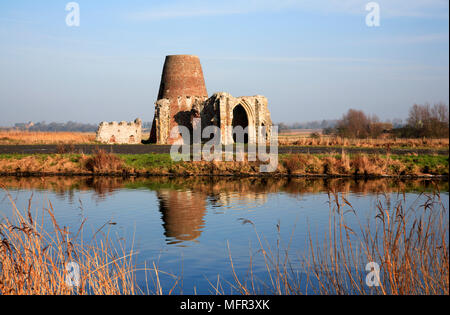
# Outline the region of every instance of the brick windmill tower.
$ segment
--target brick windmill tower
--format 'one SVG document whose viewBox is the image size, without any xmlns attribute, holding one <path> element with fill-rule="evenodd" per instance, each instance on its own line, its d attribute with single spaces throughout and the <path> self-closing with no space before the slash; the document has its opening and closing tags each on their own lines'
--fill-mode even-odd
<svg viewBox="0 0 450 315">
<path fill-rule="evenodd" d="M 155 108 L 155 117 L 153 123 L 149 141 L 151 143 L 159 143 L 172 144 L 179 139 L 169 139 L 170 130 L 177 126 L 190 126 L 194 105 L 204 102 L 208 96 L 202 69 L 199 57 L 190 55 L 171 55 L 166 57 L 163 69 L 158 98 Z"/>
</svg>

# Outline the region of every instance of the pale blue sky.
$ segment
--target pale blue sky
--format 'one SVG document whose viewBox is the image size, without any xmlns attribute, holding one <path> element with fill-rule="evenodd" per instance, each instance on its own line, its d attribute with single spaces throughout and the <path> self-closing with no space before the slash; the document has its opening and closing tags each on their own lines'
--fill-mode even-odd
<svg viewBox="0 0 450 315">
<path fill-rule="evenodd" d="M 449 101 L 449 34 L 448 0 L 379 0 L 381 11 L 381 27 L 367 28 L 365 5 L 370 1 L 358 0 L 249 0 L 207 1 L 80 0 L 81 26 L 72 28 L 66 26 L 66 1 L 20 0 L 2 1 L 0 5 L 0 125 L 10 125 L 16 122 L 33 121 L 72 121 L 87 122 L 134 120 L 137 116 L 146 121 L 152 120 L 165 54 L 195 54 L 201 58 L 209 95 L 219 91 L 226 91 L 236 96 L 262 94 L 268 97 L 273 120 L 286 123 L 338 118 L 351 107 L 385 118 L 406 118 L 409 107 L 415 103 Z"/>
</svg>

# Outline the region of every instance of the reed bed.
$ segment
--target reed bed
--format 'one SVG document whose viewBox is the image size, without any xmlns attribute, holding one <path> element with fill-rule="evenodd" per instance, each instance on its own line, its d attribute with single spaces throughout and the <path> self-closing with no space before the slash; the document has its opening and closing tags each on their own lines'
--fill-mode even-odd
<svg viewBox="0 0 450 315">
<path fill-rule="evenodd" d="M 84 168 L 89 171 L 95 173 L 120 172 L 126 170 L 125 162 L 118 156 L 114 154 L 106 152 L 105 150 L 97 150 L 92 156 L 88 157 L 84 160 Z"/>
<path fill-rule="evenodd" d="M 277 240 L 274 246 L 258 233 L 254 224 L 246 219 L 243 223 L 254 225 L 258 243 L 256 250 L 250 250 L 248 271 L 245 275 L 237 274 L 231 250 L 228 244 L 232 281 L 224 281 L 218 276 L 216 281 L 208 281 L 211 287 L 211 294 L 235 293 L 246 295 L 264 294 L 283 295 L 315 294 L 334 295 L 372 294 L 387 295 L 449 295 L 449 246 L 448 206 L 443 203 L 440 193 L 436 191 L 420 196 L 414 204 L 408 205 L 404 193 L 398 202 L 392 203 L 387 194 L 379 198 L 375 209 L 365 223 L 358 216 L 358 212 L 342 193 L 329 191 L 329 231 L 323 236 L 319 237 L 310 232 L 307 241 L 308 246 L 304 253 L 291 253 L 294 232 L 286 244 L 281 236 L 281 226 L 277 225 Z M 6 218 L 0 221 L 0 294 L 41 295 L 97 295 L 172 294 L 182 281 L 180 277 L 168 274 L 173 280 L 173 286 L 165 292 L 161 285 L 160 276 L 164 274 L 155 264 L 150 268 L 139 269 L 135 263 L 136 251 L 125 249 L 125 244 L 111 240 L 109 231 L 100 228 L 89 242 L 83 242 L 83 223 L 78 231 L 70 232 L 66 227 L 62 228 L 57 223 L 51 203 L 43 211 L 40 217 L 31 212 L 31 198 L 26 211 L 19 211 L 10 197 L 14 212 L 12 218 Z M 74 261 L 80 266 L 80 281 L 77 287 L 69 286 L 67 265 Z M 145 270 L 146 278 L 151 277 L 152 290 L 138 286 L 135 273 L 140 270 Z M 260 258 L 265 269 L 265 276 L 255 275 L 253 265 Z M 44 226 L 44 215 L 50 216 L 51 228 Z M 368 277 L 376 269 L 376 265 L 380 266 L 378 276 Z M 357 227 L 349 224 L 349 215 L 354 217 Z M 380 281 L 374 286 L 369 285 L 374 279 Z"/>
<path fill-rule="evenodd" d="M 428 138 L 412 139 L 395 138 L 365 139 L 353 139 L 338 137 L 327 136 L 307 137 L 280 134 L 279 139 L 279 146 L 317 146 L 326 147 L 330 146 L 343 147 L 377 148 L 421 148 L 444 149 L 449 149 L 449 138 L 437 139 Z"/>
<path fill-rule="evenodd" d="M 368 177 L 391 176 L 398 176 L 407 175 L 411 176 L 430 175 L 448 175 L 448 158 L 444 157 L 440 158 L 435 156 L 393 156 L 389 154 L 384 156 L 376 154 L 369 155 L 365 154 L 348 155 L 343 150 L 341 154 L 329 155 L 293 154 L 282 157 L 280 163 L 278 170 L 281 173 L 286 173 L 292 175 L 318 175 L 341 176 L 346 176 L 350 175 Z M 435 163 L 439 158 L 441 162 Z"/>
<path fill-rule="evenodd" d="M 410 139 L 397 138 L 361 139 L 351 139 L 334 136 L 319 135 L 318 133 L 313 136 L 306 134 L 289 133 L 285 134 L 281 133 L 279 136 L 279 145 L 284 146 L 322 146 L 375 148 L 418 148 L 449 149 L 449 138 L 437 139 L 428 138 Z M 47 132 L 11 130 L 0 130 L 0 145 L 15 144 L 20 144 L 24 145 L 29 144 L 35 145 L 44 144 L 59 144 L 63 145 L 86 144 L 95 144 L 96 133 L 68 132 Z M 142 138 L 148 138 L 148 132 Z"/>
<path fill-rule="evenodd" d="M 95 133 L 69 132 L 37 132 L 25 131 L 10 130 L 6 131 L 0 131 L 0 145 L 16 145 L 20 144 L 25 145 L 32 145 L 55 144 L 88 144 L 95 143 L 95 139 L 96 137 Z"/>
<path fill-rule="evenodd" d="M 155 265 L 138 269 L 135 263 L 136 252 L 132 249 L 127 250 L 125 244 L 119 241 L 113 241 L 109 231 L 103 231 L 112 222 L 108 222 L 96 232 L 93 238 L 88 242 L 83 241 L 83 227 L 85 219 L 78 230 L 71 232 L 65 227 L 60 227 L 56 221 L 51 201 L 39 217 L 36 213 L 32 214 L 30 198 L 28 209 L 20 212 L 9 194 L 13 209 L 13 217 L 0 220 L 0 295 L 114 295 L 163 294 L 159 278 L 162 273 Z M 145 289 L 137 285 L 136 276 L 136 271 L 145 271 L 147 277 L 151 278 L 153 285 L 153 292 L 147 285 Z M 44 218 L 47 214 L 50 218 L 51 228 L 44 226 Z M 79 278 L 75 273 L 77 268 L 79 272 Z M 101 234 L 101 238 L 96 237 Z"/>
<path fill-rule="evenodd" d="M 250 162 L 246 160 L 242 162 L 205 161 L 193 162 L 173 162 L 169 154 L 116 155 L 99 149 L 92 155 L 76 154 L 32 155 L 6 155 L 0 156 L 0 172 L 4 175 L 14 175 L 23 173 L 44 175 L 59 174 L 81 174 L 85 175 L 102 174 L 117 175 L 130 174 L 146 176 L 153 175 L 194 176 L 198 175 L 213 176 L 217 175 L 238 176 L 260 176 L 261 162 Z M 347 154 L 343 149 L 341 154 L 336 153 L 323 155 L 307 154 L 294 154 L 280 155 L 277 170 L 271 175 L 290 176 L 345 176 L 368 177 L 397 176 L 416 176 L 431 175 L 448 176 L 448 157 L 435 155 L 411 155 Z"/>
<path fill-rule="evenodd" d="M 278 239 L 275 246 L 271 246 L 264 238 L 257 233 L 259 245 L 257 253 L 265 264 L 266 274 L 264 282 L 254 275 L 253 268 L 255 258 L 251 253 L 247 275 L 243 277 L 237 276 L 230 251 L 230 262 L 234 280 L 228 283 L 234 291 L 246 295 L 261 294 L 286 295 L 309 294 L 332 295 L 449 295 L 449 246 L 448 205 L 443 204 L 438 191 L 417 200 L 414 206 L 408 207 L 405 197 L 396 204 L 391 204 L 387 195 L 384 202 L 379 198 L 376 207 L 376 213 L 364 224 L 357 218 L 357 212 L 343 194 L 329 192 L 330 219 L 328 231 L 322 239 L 309 232 L 308 248 L 304 254 L 293 257 L 290 249 L 292 238 L 284 246 L 278 229 Z M 348 216 L 356 216 L 360 228 L 352 229 L 348 224 Z M 214 293 L 225 294 L 224 284 L 211 284 Z"/>
</svg>

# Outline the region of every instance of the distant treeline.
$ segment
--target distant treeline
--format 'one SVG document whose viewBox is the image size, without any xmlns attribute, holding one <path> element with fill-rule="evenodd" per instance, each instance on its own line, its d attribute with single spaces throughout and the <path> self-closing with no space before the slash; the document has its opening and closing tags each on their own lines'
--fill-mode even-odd
<svg viewBox="0 0 450 315">
<path fill-rule="evenodd" d="M 0 128 L 0 129 L 9 130 L 13 129 L 17 130 L 26 131 L 56 132 L 96 132 L 98 128 L 98 125 L 92 124 L 81 123 L 71 121 L 64 123 L 51 122 L 51 123 L 42 122 L 34 123 L 30 122 L 26 123 L 17 123 L 11 128 Z M 152 124 L 151 122 L 143 122 L 143 129 L 150 129 Z"/>
<path fill-rule="evenodd" d="M 280 131 L 294 129 L 319 129 L 323 130 L 323 134 L 340 136 L 347 138 L 376 138 L 385 135 L 401 138 L 445 138 L 449 137 L 449 110 L 448 106 L 442 103 L 432 105 L 428 104 L 421 105 L 415 104 L 410 108 L 409 115 L 405 123 L 399 119 L 395 119 L 391 121 L 382 121 L 375 115 L 368 115 L 360 110 L 351 109 L 338 120 L 327 120 L 288 124 L 282 123 L 277 124 Z M 70 121 L 66 123 L 58 123 L 54 122 L 50 123 L 43 122 L 33 123 L 16 123 L 13 128 L 0 128 L 1 129 L 10 129 L 34 131 L 59 132 L 97 132 L 98 125 L 79 123 Z M 143 122 L 143 128 L 147 130 L 151 129 L 152 122 Z"/>
<path fill-rule="evenodd" d="M 432 106 L 428 104 L 420 105 L 415 104 L 410 110 L 408 120 L 406 126 L 395 130 L 397 136 L 406 138 L 417 137 L 442 138 L 449 138 L 449 107 L 443 103 L 439 103 Z"/>
<path fill-rule="evenodd" d="M 332 128 L 324 129 L 324 134 L 332 134 L 347 138 L 377 138 L 383 135 L 388 135 L 400 138 L 447 138 L 449 135 L 449 109 L 447 105 L 441 103 L 431 106 L 430 104 L 420 105 L 415 104 L 411 107 L 407 121 L 404 125 L 399 121 L 390 122 L 390 121 L 383 122 L 375 115 L 370 116 L 359 110 L 351 109 L 337 122 L 336 126 Z"/>
<path fill-rule="evenodd" d="M 299 123 L 287 124 L 283 123 L 279 123 L 278 126 L 280 131 L 286 130 L 297 129 L 321 129 L 334 128 L 337 124 L 338 120 L 324 120 L 320 121 L 315 121 Z"/>
<path fill-rule="evenodd" d="M 375 115 L 369 115 L 360 110 L 351 109 L 338 120 L 327 120 L 288 124 L 282 123 L 277 124 L 280 131 L 296 129 L 321 129 L 323 134 L 328 135 L 333 135 L 348 138 L 378 138 L 382 136 L 388 136 L 400 138 L 445 138 L 449 137 L 449 110 L 448 106 L 442 103 L 432 105 L 428 104 L 420 105 L 416 104 L 411 107 L 409 111 L 409 115 L 405 123 L 402 119 L 397 119 L 382 121 Z"/>
<path fill-rule="evenodd" d="M 70 122 L 62 123 L 53 122 L 49 123 L 43 122 L 31 123 L 33 122 L 25 123 L 16 123 L 12 129 L 27 131 L 32 131 L 55 132 L 93 132 L 97 131 L 98 125 L 90 124 L 80 123 L 69 121 Z"/>
</svg>

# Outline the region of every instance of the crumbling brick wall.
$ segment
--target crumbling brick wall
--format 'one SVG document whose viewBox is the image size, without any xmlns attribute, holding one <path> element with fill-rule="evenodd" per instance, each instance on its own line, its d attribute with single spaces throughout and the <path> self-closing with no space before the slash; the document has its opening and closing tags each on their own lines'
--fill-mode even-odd
<svg viewBox="0 0 450 315">
<path fill-rule="evenodd" d="M 202 69 L 198 56 L 184 55 L 173 55 L 167 56 L 164 65 L 158 97 L 155 108 L 155 117 L 153 124 L 149 141 L 150 143 L 167 144 L 172 144 L 180 139 L 170 139 L 169 135 L 171 129 L 177 126 L 189 127 L 191 119 L 191 113 L 192 107 L 195 103 L 205 101 L 208 97 Z"/>
<path fill-rule="evenodd" d="M 192 131 L 192 123 L 194 118 L 201 118 L 202 128 L 213 125 L 219 127 L 221 131 L 221 144 L 231 144 L 235 142 L 233 135 L 233 127 L 237 124 L 247 124 L 248 130 L 248 135 L 245 141 L 251 143 L 259 141 L 259 127 L 265 126 L 269 133 L 272 123 L 268 106 L 268 100 L 263 96 L 259 95 L 248 97 L 240 97 L 236 98 L 226 92 L 216 93 L 208 98 L 201 65 L 198 57 L 186 55 L 178 55 L 174 56 L 167 56 L 164 66 L 158 98 L 155 104 L 155 117 L 153 123 L 149 143 L 166 144 L 180 143 L 181 137 L 171 138 L 170 133 L 174 127 L 183 126 Z"/>
<path fill-rule="evenodd" d="M 111 123 L 103 122 L 101 123 L 97 131 L 96 141 L 103 143 L 110 144 L 140 144 L 142 141 L 142 121 L 139 119 L 137 119 L 133 122 L 127 122 L 123 121 L 119 123 L 115 122 L 109 122 Z"/>
</svg>

